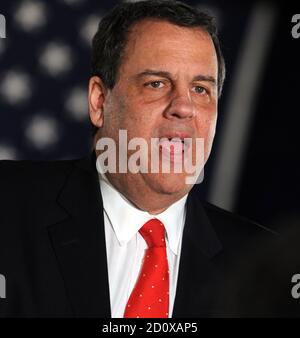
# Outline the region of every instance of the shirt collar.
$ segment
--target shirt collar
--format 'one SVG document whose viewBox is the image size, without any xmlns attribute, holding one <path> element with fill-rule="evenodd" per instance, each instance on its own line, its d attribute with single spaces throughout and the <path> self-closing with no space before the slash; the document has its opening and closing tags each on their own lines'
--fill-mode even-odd
<svg viewBox="0 0 300 338">
<path fill-rule="evenodd" d="M 153 218 L 157 218 L 164 224 L 166 231 L 167 241 L 172 252 L 177 255 L 184 225 L 186 208 L 185 207 L 187 196 L 187 194 L 160 214 L 152 215 L 145 211 L 139 209 L 135 206 L 118 191 L 117 191 L 104 174 L 99 174 L 100 184 L 104 210 L 111 223 L 116 236 L 120 245 L 124 245 L 133 238 L 142 226 L 149 220 Z"/>
</svg>

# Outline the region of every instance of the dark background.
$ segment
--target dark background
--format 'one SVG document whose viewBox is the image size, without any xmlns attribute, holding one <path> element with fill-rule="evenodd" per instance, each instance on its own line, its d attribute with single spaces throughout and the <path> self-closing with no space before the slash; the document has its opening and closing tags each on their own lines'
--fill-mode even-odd
<svg viewBox="0 0 300 338">
<path fill-rule="evenodd" d="M 216 137 L 211 157 L 205 169 L 205 181 L 198 187 L 200 195 L 211 202 L 250 218 L 272 228 L 278 228 L 299 222 L 299 153 L 298 148 L 299 80 L 300 39 L 294 39 L 291 34 L 292 26 L 291 19 L 293 15 L 300 12 L 300 8 L 283 3 L 263 1 L 242 2 L 230 1 L 185 1 L 190 4 L 199 6 L 216 15 L 224 54 L 227 66 L 227 74 L 223 94 L 219 103 L 219 118 Z M 117 1 L 73 0 L 35 0 L 15 1 L 1 0 L 0 11 L 6 18 L 6 39 L 0 39 L 0 159 L 68 159 L 84 156 L 90 152 L 91 133 L 86 100 L 87 85 L 90 71 L 90 41 L 99 20 Z M 233 146 L 242 145 L 238 152 Z"/>
</svg>

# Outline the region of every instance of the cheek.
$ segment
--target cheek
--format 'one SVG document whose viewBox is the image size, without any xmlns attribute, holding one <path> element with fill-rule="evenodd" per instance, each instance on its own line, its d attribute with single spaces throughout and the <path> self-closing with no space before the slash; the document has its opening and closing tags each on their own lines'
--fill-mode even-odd
<svg viewBox="0 0 300 338">
<path fill-rule="evenodd" d="M 199 117 L 197 120 L 198 129 L 198 133 L 199 137 L 209 138 L 214 136 L 216 126 L 217 116 L 216 111 L 214 110 L 207 110 L 200 113 L 199 112 Z"/>
<path fill-rule="evenodd" d="M 199 138 L 204 138 L 204 140 L 205 161 L 207 160 L 211 150 L 215 134 L 217 118 L 217 114 L 210 112 L 212 113 L 206 115 L 203 113 L 201 117 L 198 121 L 198 131 L 197 133 Z"/>
<path fill-rule="evenodd" d="M 119 129 L 127 129 L 127 125 L 131 124 L 127 121 L 131 118 L 130 108 L 127 101 L 123 96 L 119 95 L 114 95 L 111 101 L 107 104 L 104 116 L 104 125 L 105 123 L 107 129 L 113 131 L 119 131 Z"/>
<path fill-rule="evenodd" d="M 141 135 L 147 137 L 148 134 L 151 134 L 151 132 L 154 127 L 156 121 L 162 110 L 160 105 L 151 104 L 147 103 L 142 99 L 133 100 L 128 103 L 125 109 L 126 110 L 125 115 L 123 120 L 127 127 L 136 135 Z"/>
<path fill-rule="evenodd" d="M 207 128 L 207 133 L 205 141 L 206 157 L 206 158 L 208 157 L 211 150 L 215 134 L 217 117 L 215 116 L 214 118 L 209 121 Z"/>
<path fill-rule="evenodd" d="M 207 124 L 208 136 L 211 137 L 209 136 L 213 137 L 215 134 L 216 125 L 217 119 L 217 115 L 214 115 L 213 117 L 208 120 L 207 119 Z"/>
<path fill-rule="evenodd" d="M 216 119 L 212 120 L 211 120 L 207 127 L 207 134 L 205 140 L 205 144 L 206 152 L 209 153 L 212 147 L 213 142 L 215 134 L 216 126 Z"/>
</svg>

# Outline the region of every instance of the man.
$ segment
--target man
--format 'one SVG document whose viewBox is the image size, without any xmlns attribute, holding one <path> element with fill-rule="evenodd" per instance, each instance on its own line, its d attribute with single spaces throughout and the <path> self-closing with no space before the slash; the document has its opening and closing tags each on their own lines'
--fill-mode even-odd
<svg viewBox="0 0 300 338">
<path fill-rule="evenodd" d="M 230 272 L 244 249 L 258 237 L 272 235 L 267 229 L 199 200 L 193 184 L 187 184 L 188 171 L 153 172 L 145 170 L 97 172 L 96 161 L 105 151 L 96 145 L 104 138 L 114 141 L 117 149 L 121 149 L 120 130 L 126 131 L 128 139 L 142 138 L 150 148 L 151 140 L 157 139 L 156 148 L 161 156 L 169 155 L 172 168 L 190 150 L 193 161 L 197 156 L 196 139 L 204 139 L 203 158 L 205 164 L 210 154 L 217 120 L 217 106 L 225 75 L 225 66 L 212 18 L 180 2 L 155 0 L 132 3 L 122 3 L 102 19 L 93 41 L 93 74 L 89 82 L 89 108 L 91 121 L 95 128 L 94 152 L 91 157 L 79 160 L 50 162 L 2 161 L 0 168 L 1 191 L 0 234 L 0 273 L 6 277 L 6 298 L 0 300 L 0 316 L 95 317 L 196 317 L 225 315 L 222 294 Z M 152 159 L 150 152 L 140 160 Z M 116 159 L 117 165 L 122 160 L 117 152 Z M 125 154 L 132 155 L 132 149 Z"/>
</svg>

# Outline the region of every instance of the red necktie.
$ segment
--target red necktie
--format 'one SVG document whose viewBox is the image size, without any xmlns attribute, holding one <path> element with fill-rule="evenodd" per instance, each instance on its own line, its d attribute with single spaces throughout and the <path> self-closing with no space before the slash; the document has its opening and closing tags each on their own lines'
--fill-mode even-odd
<svg viewBox="0 0 300 338">
<path fill-rule="evenodd" d="M 168 318 L 169 304 L 169 271 L 166 251 L 165 234 L 165 229 L 163 224 L 157 219 L 151 219 L 143 225 L 143 226 L 139 231 L 145 240 L 148 246 L 145 252 L 143 263 L 136 283 L 127 303 L 124 314 L 124 318 Z"/>
</svg>

